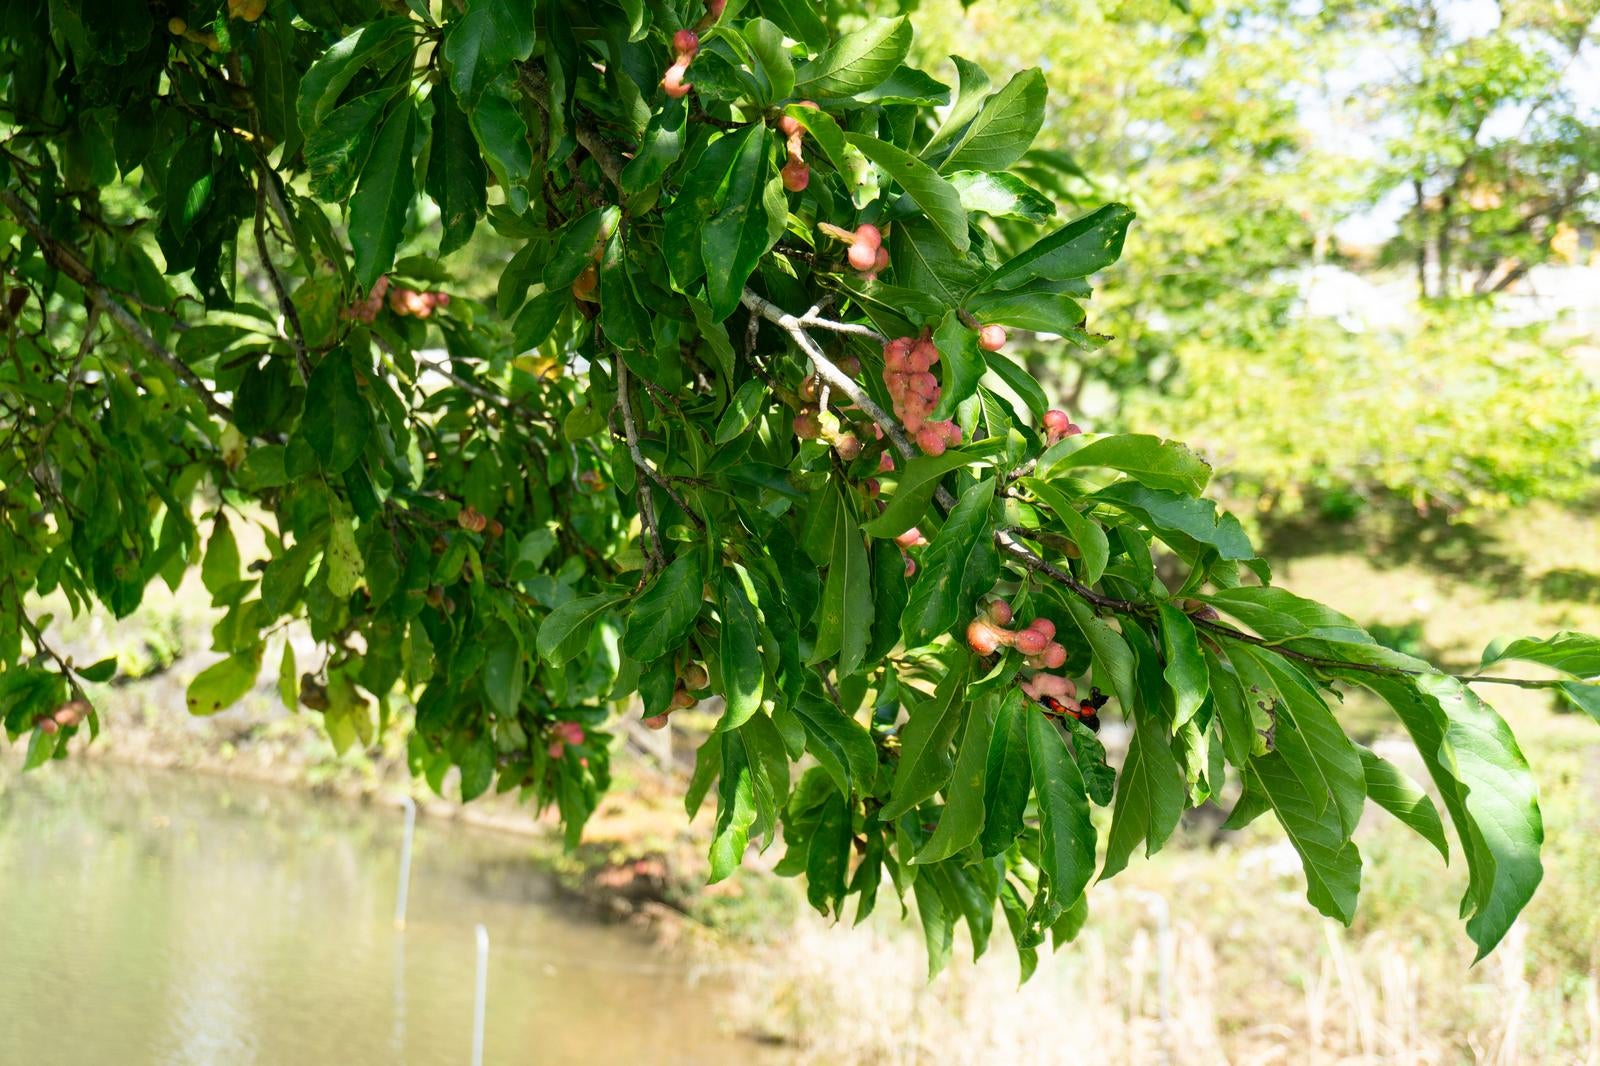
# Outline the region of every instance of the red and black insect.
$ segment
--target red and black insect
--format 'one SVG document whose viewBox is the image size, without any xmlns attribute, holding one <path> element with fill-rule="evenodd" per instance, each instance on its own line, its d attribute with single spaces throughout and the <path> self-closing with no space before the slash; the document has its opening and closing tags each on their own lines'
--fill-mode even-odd
<svg viewBox="0 0 1600 1066">
<path fill-rule="evenodd" d="M 1097 713 L 1110 698 L 1093 687 L 1090 697 L 1072 705 L 1066 704 L 1048 695 L 1040 697 L 1041 704 L 1052 714 L 1076 719 L 1093 732 L 1098 732 L 1101 723 Z"/>
</svg>

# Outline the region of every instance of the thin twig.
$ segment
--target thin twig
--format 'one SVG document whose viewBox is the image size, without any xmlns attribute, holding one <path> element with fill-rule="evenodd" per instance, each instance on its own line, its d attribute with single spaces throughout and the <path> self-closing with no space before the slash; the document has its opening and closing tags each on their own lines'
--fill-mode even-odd
<svg viewBox="0 0 1600 1066">
<path fill-rule="evenodd" d="M 627 448 L 637 469 L 641 472 L 647 472 L 649 468 L 639 448 L 637 430 L 629 394 L 630 386 L 628 371 L 624 360 L 620 353 L 613 357 L 618 389 L 618 405 L 622 415 Z M 641 517 L 650 536 L 649 554 L 656 567 L 665 567 L 665 559 L 662 547 L 662 540 L 655 511 L 653 498 L 647 486 L 641 486 L 637 494 Z"/>
<path fill-rule="evenodd" d="M 271 257 L 265 232 L 266 216 L 266 187 L 269 181 L 263 172 L 256 183 L 256 209 L 253 228 L 257 251 L 274 292 L 287 327 L 288 338 L 293 346 L 303 380 L 309 381 L 312 371 L 302 325 L 297 310 Z M 266 169 L 265 162 L 258 164 L 262 172 Z"/>
</svg>

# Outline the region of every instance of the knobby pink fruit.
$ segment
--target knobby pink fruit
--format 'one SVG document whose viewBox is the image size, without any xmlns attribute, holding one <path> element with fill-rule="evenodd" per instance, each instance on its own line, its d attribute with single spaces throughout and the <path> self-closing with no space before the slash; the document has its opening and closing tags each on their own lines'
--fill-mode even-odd
<svg viewBox="0 0 1600 1066">
<path fill-rule="evenodd" d="M 1056 628 L 1053 622 L 1047 618 L 1041 617 L 1037 617 L 1030 623 L 1029 628 L 1042 634 L 1047 640 L 1052 639 L 1056 633 Z"/>
<path fill-rule="evenodd" d="M 1050 669 L 1058 669 L 1065 664 L 1067 657 L 1066 649 L 1059 643 L 1051 642 L 1042 653 L 1043 665 Z"/>
<path fill-rule="evenodd" d="M 680 61 L 684 61 L 686 56 L 691 59 L 697 53 L 699 46 L 699 37 L 694 31 L 687 29 L 680 29 L 673 36 L 673 47 Z"/>
<path fill-rule="evenodd" d="M 966 633 L 968 644 L 976 654 L 984 656 L 994 654 L 1001 642 L 993 627 L 981 619 L 974 619 L 969 625 Z"/>
<path fill-rule="evenodd" d="M 989 602 L 985 608 L 985 613 L 989 621 L 998 625 L 1009 625 L 1013 618 L 1013 612 L 1011 606 L 1003 600 L 996 599 Z"/>
<path fill-rule="evenodd" d="M 882 233 L 874 224 L 863 224 L 855 230 L 855 240 L 857 244 L 865 244 L 875 251 L 882 246 Z"/>
<path fill-rule="evenodd" d="M 841 435 L 834 443 L 835 450 L 840 458 L 848 462 L 853 460 L 859 456 L 862 450 L 862 446 L 858 437 L 853 433 L 847 433 Z"/>
<path fill-rule="evenodd" d="M 943 454 L 947 448 L 946 440 L 942 432 L 930 425 L 926 425 L 916 432 L 916 444 L 928 455 L 936 457 Z"/>
<path fill-rule="evenodd" d="M 858 241 L 850 247 L 847 257 L 852 268 L 862 272 L 872 271 L 876 262 L 878 249 Z"/>
<path fill-rule="evenodd" d="M 551 759 L 559 759 L 563 758 L 565 751 L 565 743 L 561 740 L 557 739 L 550 742 L 546 752 Z"/>
<path fill-rule="evenodd" d="M 999 325 L 991 324 L 981 328 L 979 338 L 979 345 L 984 351 L 997 352 L 1003 348 L 1007 340 L 1007 334 L 1005 329 Z"/>
<path fill-rule="evenodd" d="M 1018 651 L 1027 656 L 1035 656 L 1041 654 L 1050 642 L 1049 638 L 1035 629 L 1027 629 L 1016 634 L 1014 645 Z"/>
<path fill-rule="evenodd" d="M 669 723 L 669 716 L 664 713 L 657 715 L 651 716 L 644 719 L 644 724 L 652 730 L 660 730 L 666 728 Z"/>
<path fill-rule="evenodd" d="M 1021 683 L 1021 687 L 1025 693 L 1035 700 L 1047 696 L 1060 700 L 1076 700 L 1077 690 L 1075 684 L 1069 679 L 1046 673 L 1039 673 Z"/>
</svg>

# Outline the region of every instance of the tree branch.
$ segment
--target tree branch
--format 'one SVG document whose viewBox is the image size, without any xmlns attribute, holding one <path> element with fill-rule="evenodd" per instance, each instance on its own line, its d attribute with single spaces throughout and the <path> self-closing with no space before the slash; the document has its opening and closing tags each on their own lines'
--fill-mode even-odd
<svg viewBox="0 0 1600 1066">
<path fill-rule="evenodd" d="M 218 401 L 195 372 L 173 353 L 160 344 L 140 321 L 118 301 L 96 276 L 74 253 L 52 237 L 26 203 L 11 189 L 0 189 L 0 200 L 13 214 L 40 246 L 45 258 L 83 288 L 93 303 L 125 329 L 139 345 L 167 367 L 175 376 L 192 390 L 209 413 L 220 419 L 232 421 L 232 413 L 229 407 Z"/>
<path fill-rule="evenodd" d="M 629 373 L 622 355 L 618 352 L 613 359 L 618 389 L 618 406 L 622 415 L 626 444 L 636 468 L 641 472 L 653 474 L 639 449 L 637 429 L 632 410 Z M 662 548 L 662 539 L 651 493 L 647 486 L 640 486 L 637 495 L 642 520 L 650 536 L 650 558 L 658 568 L 665 566 L 665 557 Z"/>
</svg>

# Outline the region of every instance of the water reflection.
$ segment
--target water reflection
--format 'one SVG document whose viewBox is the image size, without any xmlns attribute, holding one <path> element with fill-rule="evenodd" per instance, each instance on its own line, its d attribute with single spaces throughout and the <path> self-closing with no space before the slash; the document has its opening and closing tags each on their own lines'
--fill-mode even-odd
<svg viewBox="0 0 1600 1066">
<path fill-rule="evenodd" d="M 751 1062 L 752 1047 L 718 1031 L 712 1016 L 718 979 L 703 981 L 630 930 L 593 923 L 563 904 L 514 839 L 425 822 L 418 827 L 407 933 L 391 928 L 401 816 L 264 787 L 113 767 L 66 765 L 21 777 L 14 763 L 0 770 L 0 993 L 8 1008 L 0 1033 L 0 1063 L 464 1063 L 470 1052 L 475 922 L 484 922 L 491 934 L 486 1062 Z"/>
</svg>

